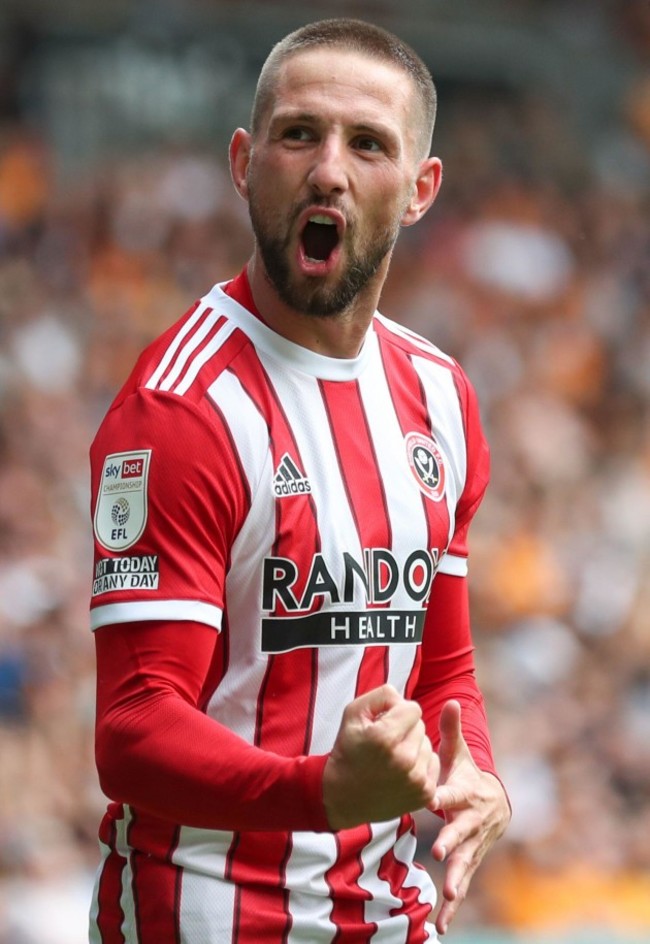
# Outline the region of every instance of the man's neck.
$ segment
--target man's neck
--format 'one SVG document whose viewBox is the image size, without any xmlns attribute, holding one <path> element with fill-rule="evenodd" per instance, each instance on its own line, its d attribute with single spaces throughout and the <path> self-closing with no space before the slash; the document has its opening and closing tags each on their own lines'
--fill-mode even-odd
<svg viewBox="0 0 650 944">
<path fill-rule="evenodd" d="M 355 358 L 359 353 L 377 305 L 379 292 L 369 289 L 358 297 L 350 308 L 338 314 L 325 316 L 310 315 L 296 311 L 281 300 L 258 257 L 253 256 L 248 265 L 247 272 L 253 300 L 265 323 L 280 335 L 291 341 L 316 353 L 335 358 Z"/>
</svg>

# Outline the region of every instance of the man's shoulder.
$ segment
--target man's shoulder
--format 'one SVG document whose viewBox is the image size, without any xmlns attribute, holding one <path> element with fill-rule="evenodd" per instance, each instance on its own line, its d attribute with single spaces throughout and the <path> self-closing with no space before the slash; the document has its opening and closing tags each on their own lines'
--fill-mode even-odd
<svg viewBox="0 0 650 944">
<path fill-rule="evenodd" d="M 193 303 L 178 320 L 145 347 L 126 382 L 112 405 L 117 406 L 128 396 L 139 391 L 176 395 L 189 401 L 198 402 L 221 371 L 227 368 L 231 360 L 246 342 L 246 338 L 237 330 L 236 310 L 239 306 L 223 291 L 221 285 L 215 285 L 208 293 Z"/>
<path fill-rule="evenodd" d="M 135 444 L 132 448 L 150 448 L 151 442 L 164 443 L 166 449 L 194 449 L 193 444 L 205 442 L 205 437 L 212 441 L 223 427 L 222 414 L 211 405 L 208 393 L 247 341 L 246 337 L 228 317 L 229 299 L 222 291 L 215 291 L 217 287 L 193 303 L 177 321 L 144 348 L 130 374 L 108 408 L 98 428 L 91 449 L 91 455 L 130 450 L 131 439 Z"/>
</svg>

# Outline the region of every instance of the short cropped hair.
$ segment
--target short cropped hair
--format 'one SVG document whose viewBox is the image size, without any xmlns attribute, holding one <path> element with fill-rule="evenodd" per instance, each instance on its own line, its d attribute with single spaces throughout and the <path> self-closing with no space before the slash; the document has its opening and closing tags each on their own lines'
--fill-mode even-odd
<svg viewBox="0 0 650 944">
<path fill-rule="evenodd" d="M 418 138 L 425 156 L 429 154 L 436 114 L 437 102 L 436 90 L 430 71 L 416 52 L 406 43 L 387 30 L 364 21 L 348 18 L 333 18 L 310 23 L 289 34 L 273 47 L 261 70 L 253 103 L 251 118 L 251 129 L 253 136 L 259 131 L 263 117 L 272 101 L 278 72 L 283 62 L 294 54 L 318 47 L 335 47 L 364 54 L 372 58 L 392 64 L 407 74 L 413 83 L 421 110 L 418 132 Z"/>
</svg>

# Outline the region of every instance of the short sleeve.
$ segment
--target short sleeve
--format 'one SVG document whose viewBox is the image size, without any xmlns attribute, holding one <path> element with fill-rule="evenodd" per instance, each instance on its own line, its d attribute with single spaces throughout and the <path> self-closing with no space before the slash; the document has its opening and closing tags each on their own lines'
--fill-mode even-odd
<svg viewBox="0 0 650 944">
<path fill-rule="evenodd" d="M 247 490 L 228 433 L 215 408 L 213 417 L 173 394 L 139 389 L 122 400 L 107 415 L 91 447 L 91 504 L 94 538 L 94 564 L 91 601 L 91 627 L 144 620 L 189 620 L 220 628 L 224 602 L 224 587 L 230 547 L 248 506 Z"/>
</svg>

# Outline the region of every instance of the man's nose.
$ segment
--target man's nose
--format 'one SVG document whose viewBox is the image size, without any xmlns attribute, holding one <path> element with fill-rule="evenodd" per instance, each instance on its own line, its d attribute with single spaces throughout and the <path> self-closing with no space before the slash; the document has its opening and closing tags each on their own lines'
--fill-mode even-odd
<svg viewBox="0 0 650 944">
<path fill-rule="evenodd" d="M 344 192 L 348 186 L 348 179 L 345 144 L 336 136 L 332 135 L 323 139 L 314 157 L 314 163 L 308 175 L 308 183 L 320 194 L 325 195 L 335 192 Z"/>
</svg>

